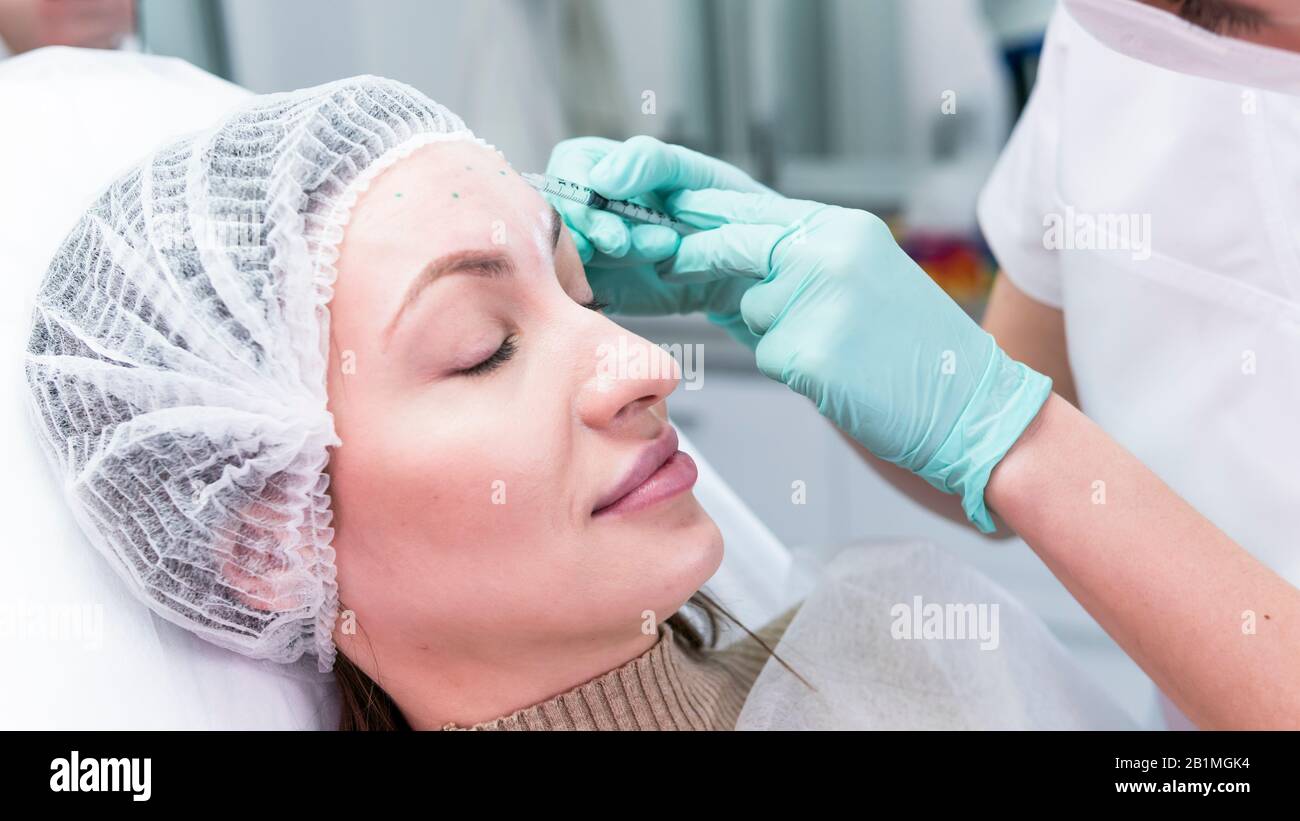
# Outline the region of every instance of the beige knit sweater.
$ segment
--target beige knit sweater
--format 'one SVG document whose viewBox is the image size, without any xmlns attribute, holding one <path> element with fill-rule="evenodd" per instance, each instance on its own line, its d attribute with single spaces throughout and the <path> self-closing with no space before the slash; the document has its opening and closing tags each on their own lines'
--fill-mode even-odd
<svg viewBox="0 0 1300 821">
<path fill-rule="evenodd" d="M 701 657 L 684 645 L 667 622 L 660 624 L 658 642 L 640 656 L 604 674 L 549 699 L 498 718 L 468 727 L 446 724 L 444 730 L 733 730 L 751 686 L 771 656 L 748 634 L 719 650 L 706 650 Z M 774 648 L 799 607 L 795 605 L 756 632 L 769 646 Z"/>
</svg>

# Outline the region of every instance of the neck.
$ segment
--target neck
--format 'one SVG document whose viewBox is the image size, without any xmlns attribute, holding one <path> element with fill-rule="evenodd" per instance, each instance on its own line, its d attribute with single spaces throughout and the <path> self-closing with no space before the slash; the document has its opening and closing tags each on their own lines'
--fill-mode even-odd
<svg viewBox="0 0 1300 821">
<path fill-rule="evenodd" d="M 649 651 L 657 643 L 657 634 L 645 635 L 638 631 L 607 642 L 528 642 L 505 649 L 495 646 L 491 655 L 481 656 L 463 652 L 431 654 L 424 650 L 395 664 L 390 656 L 379 667 L 380 676 L 371 676 L 391 696 L 413 729 L 440 729 L 447 725 L 472 726 L 498 718 L 556 696 L 623 665 Z"/>
<path fill-rule="evenodd" d="M 1278 0 L 1220 0 L 1222 8 L 1235 10 L 1238 18 L 1257 20 L 1254 25 L 1242 25 L 1234 28 L 1223 25 L 1217 27 L 1201 26 L 1224 36 L 1260 45 L 1300 53 L 1300 16 L 1290 2 L 1283 3 Z M 1197 25 L 1198 16 L 1182 14 L 1187 6 L 1186 0 L 1139 0 L 1145 4 L 1170 13 L 1181 16 Z"/>
</svg>

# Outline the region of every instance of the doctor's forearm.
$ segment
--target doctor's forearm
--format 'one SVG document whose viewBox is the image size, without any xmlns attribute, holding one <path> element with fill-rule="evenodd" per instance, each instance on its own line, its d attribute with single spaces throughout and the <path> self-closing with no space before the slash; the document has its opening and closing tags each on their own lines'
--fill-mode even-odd
<svg viewBox="0 0 1300 821">
<path fill-rule="evenodd" d="M 1053 394 L 1030 427 L 993 472 L 985 493 L 986 501 L 1018 532 L 1085 608 L 1195 723 L 1202 728 L 1300 728 L 1300 592 L 1241 548 L 1173 492 L 1160 479 L 1066 401 Z"/>
</svg>

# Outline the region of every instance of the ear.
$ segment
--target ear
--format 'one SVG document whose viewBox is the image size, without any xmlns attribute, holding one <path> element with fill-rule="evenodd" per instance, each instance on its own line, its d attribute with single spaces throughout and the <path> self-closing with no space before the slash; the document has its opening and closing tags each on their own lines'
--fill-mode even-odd
<svg viewBox="0 0 1300 821">
<path fill-rule="evenodd" d="M 237 533 L 223 540 L 221 546 L 223 558 L 219 565 L 222 578 L 242 603 L 252 608 L 273 613 L 292 610 L 304 605 L 304 595 L 304 567 L 312 561 L 314 530 L 308 523 L 294 528 L 284 512 L 259 502 L 247 506 L 241 514 Z"/>
</svg>

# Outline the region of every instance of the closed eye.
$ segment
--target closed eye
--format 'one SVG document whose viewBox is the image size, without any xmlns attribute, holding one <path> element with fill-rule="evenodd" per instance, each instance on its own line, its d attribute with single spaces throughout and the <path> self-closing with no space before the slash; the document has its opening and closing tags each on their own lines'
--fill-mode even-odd
<svg viewBox="0 0 1300 821">
<path fill-rule="evenodd" d="M 481 362 L 468 368 L 457 371 L 459 375 L 474 376 L 482 375 L 497 369 L 503 364 L 511 359 L 518 350 L 518 344 L 516 338 L 512 336 L 505 339 L 495 352 Z M 601 312 L 610 306 L 607 303 L 594 298 L 589 301 L 581 304 L 581 307 L 597 312 Z"/>
<path fill-rule="evenodd" d="M 473 366 L 457 371 L 459 375 L 476 376 L 485 374 L 495 370 L 514 356 L 518 349 L 518 344 L 514 336 L 505 339 L 496 351 L 481 362 Z"/>
</svg>

